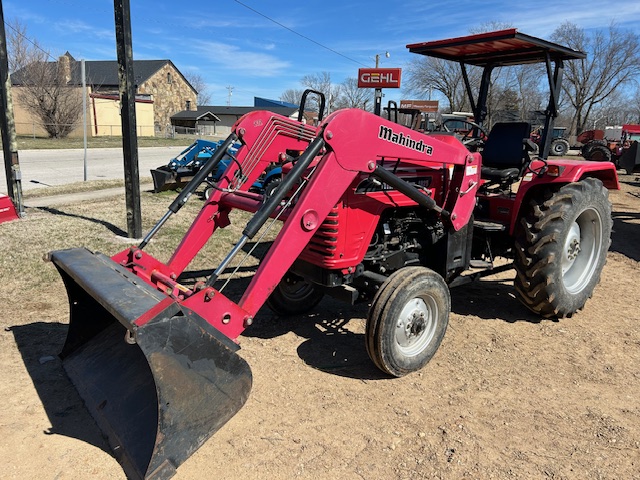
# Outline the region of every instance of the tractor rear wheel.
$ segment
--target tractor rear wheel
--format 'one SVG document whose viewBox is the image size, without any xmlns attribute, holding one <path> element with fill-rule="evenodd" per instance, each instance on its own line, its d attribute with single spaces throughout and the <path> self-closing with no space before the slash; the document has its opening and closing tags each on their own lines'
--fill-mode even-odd
<svg viewBox="0 0 640 480">
<path fill-rule="evenodd" d="M 569 317 L 583 308 L 599 281 L 609 247 L 612 227 L 611 206 L 608 197 L 608 191 L 599 179 L 587 178 L 581 181 L 565 185 L 555 190 L 547 189 L 531 201 L 527 212 L 522 218 L 515 244 L 516 256 L 514 263 L 516 271 L 515 287 L 518 299 L 532 311 L 546 317 Z"/>
<path fill-rule="evenodd" d="M 322 300 L 324 293 L 321 289 L 313 284 L 308 282 L 301 277 L 290 272 L 288 272 L 279 283 L 266 301 L 266 305 L 275 313 L 283 316 L 296 315 L 308 312 L 312 309 Z"/>
<path fill-rule="evenodd" d="M 612 152 L 607 146 L 603 145 L 593 145 L 588 151 L 585 159 L 592 161 L 603 161 L 608 162 L 612 161 Z"/>
<path fill-rule="evenodd" d="M 422 267 L 405 267 L 393 273 L 376 293 L 369 311 L 365 332 L 366 348 L 370 358 L 379 369 L 388 374 L 399 377 L 420 369 L 433 357 L 443 339 L 448 323 L 451 305 L 449 289 L 442 277 L 432 270 Z"/>
<path fill-rule="evenodd" d="M 553 140 L 551 144 L 550 151 L 551 155 L 556 156 L 561 156 L 566 155 L 569 150 L 570 146 L 568 140 L 558 138 Z"/>
</svg>

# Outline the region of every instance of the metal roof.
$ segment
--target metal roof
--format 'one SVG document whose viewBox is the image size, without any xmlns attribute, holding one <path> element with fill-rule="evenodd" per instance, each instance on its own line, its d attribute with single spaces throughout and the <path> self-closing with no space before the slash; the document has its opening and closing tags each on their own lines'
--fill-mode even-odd
<svg viewBox="0 0 640 480">
<path fill-rule="evenodd" d="M 117 90 L 119 85 L 118 68 L 118 62 L 114 60 L 92 61 L 85 61 L 86 84 L 103 89 L 110 88 Z M 180 75 L 183 75 L 168 58 L 162 60 L 134 60 L 133 64 L 134 80 L 136 85 L 140 85 L 146 81 L 167 64 L 171 64 Z M 70 69 L 70 76 L 69 85 L 82 85 L 81 70 L 81 62 L 76 60 L 67 52 L 65 55 L 69 57 Z M 29 72 L 28 68 L 24 68 L 11 74 L 11 80 L 13 85 L 22 85 L 27 83 Z M 46 62 L 47 68 L 55 69 L 58 62 Z M 186 83 L 193 88 L 187 80 L 182 76 Z"/>
<path fill-rule="evenodd" d="M 118 69 L 118 61 L 85 61 L 85 67 L 87 79 L 87 83 L 92 85 L 107 86 L 119 86 Z M 135 83 L 139 85 L 146 81 L 158 71 L 166 64 L 171 63 L 170 60 L 134 60 L 133 64 L 134 78 Z M 82 84 L 80 62 L 74 62 L 71 72 L 71 79 L 69 83 L 74 84 Z"/>
<path fill-rule="evenodd" d="M 498 31 L 484 33 L 467 36 L 435 41 L 410 44 L 406 46 L 410 52 L 483 67 L 488 65 L 497 66 L 503 66 L 545 62 L 547 53 L 553 61 L 558 60 L 569 60 L 586 58 L 586 54 L 567 47 L 521 33 L 514 29 L 507 29 Z"/>
<path fill-rule="evenodd" d="M 297 111 L 297 108 L 281 107 L 248 107 L 226 106 L 198 106 L 196 110 L 185 110 L 177 113 L 171 116 L 171 119 L 196 120 L 204 114 L 209 113 L 218 117 L 222 115 L 230 115 L 239 117 L 247 113 L 258 110 L 267 110 L 285 116 L 289 117 Z"/>
</svg>

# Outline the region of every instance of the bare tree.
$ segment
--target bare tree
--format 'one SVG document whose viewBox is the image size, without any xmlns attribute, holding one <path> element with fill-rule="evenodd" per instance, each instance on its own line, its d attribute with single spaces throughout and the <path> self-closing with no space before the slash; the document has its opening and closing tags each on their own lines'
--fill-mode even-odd
<svg viewBox="0 0 640 480">
<path fill-rule="evenodd" d="M 184 73 L 184 76 L 191 85 L 197 92 L 197 105 L 210 105 L 211 99 L 212 101 L 212 96 L 208 89 L 208 85 L 206 81 L 203 76 L 196 72 L 192 71 L 188 71 Z"/>
<path fill-rule="evenodd" d="M 464 86 L 462 74 L 459 64 L 449 61 L 427 56 L 416 56 L 405 70 L 405 84 L 404 88 L 407 94 L 412 94 L 422 98 L 427 97 L 431 98 L 432 92 L 437 91 L 443 95 L 449 104 L 449 111 L 468 111 L 470 107 Z M 472 83 L 479 82 L 479 74 L 471 69 L 474 74 L 469 76 L 474 78 Z"/>
<path fill-rule="evenodd" d="M 637 87 L 634 95 L 630 103 L 631 115 L 631 119 L 632 117 L 631 123 L 640 124 L 640 87 Z"/>
<path fill-rule="evenodd" d="M 9 70 L 11 73 L 19 70 L 36 61 L 42 61 L 44 50 L 39 44 L 37 40 L 29 38 L 26 26 L 17 19 L 12 19 L 6 24 L 7 43 Z"/>
<path fill-rule="evenodd" d="M 302 78 L 301 83 L 307 88 L 318 91 L 324 94 L 326 101 L 325 109 L 330 112 L 335 110 L 334 104 L 338 97 L 340 92 L 340 86 L 332 84 L 330 72 L 322 72 L 320 73 L 307 75 Z M 319 108 L 316 97 L 308 96 L 306 108 L 308 110 L 320 109 Z"/>
<path fill-rule="evenodd" d="M 295 105 L 299 105 L 303 93 L 303 89 L 288 89 L 280 95 L 280 100 L 284 102 L 290 103 Z"/>
<path fill-rule="evenodd" d="M 51 54 L 41 46 L 37 40 L 29 37 L 26 27 L 18 20 L 12 20 L 8 25 L 8 53 L 12 84 L 16 87 L 14 91 L 14 101 L 25 108 L 38 122 L 52 138 L 61 138 L 66 136 L 77 127 L 82 114 L 82 89 L 69 84 L 75 70 L 79 70 L 78 63 L 68 53 L 55 62 L 50 62 Z"/>
<path fill-rule="evenodd" d="M 588 128 L 588 123 L 596 107 L 612 95 L 617 89 L 624 88 L 640 73 L 640 39 L 638 35 L 620 29 L 613 23 L 606 33 L 600 30 L 590 33 L 570 22 L 564 22 L 552 35 L 553 40 L 576 50 L 587 52 L 587 59 L 567 62 L 565 69 L 565 79 L 563 86 L 574 109 L 573 124 L 577 134 Z"/>
<path fill-rule="evenodd" d="M 64 138 L 77 127 L 82 114 L 82 89 L 69 84 L 73 69 L 77 67 L 77 63 L 69 55 L 62 56 L 58 62 L 46 62 L 47 53 L 43 52 L 39 60 L 34 61 L 13 74 L 17 79 L 16 102 L 23 106 L 38 122 L 52 138 Z"/>
<path fill-rule="evenodd" d="M 540 85 L 540 79 L 545 77 L 542 68 L 538 65 L 518 65 L 510 68 L 514 79 L 514 88 L 517 92 L 520 103 L 520 120 L 525 121 L 529 120 L 532 112 L 541 110 L 546 107 L 545 102 L 548 99 L 542 93 Z"/>
<path fill-rule="evenodd" d="M 372 111 L 374 102 L 374 97 L 373 90 L 369 88 L 359 88 L 357 78 L 351 77 L 344 80 L 340 85 L 338 97 L 334 104 L 335 109 L 348 108 L 359 108 L 365 110 Z"/>
</svg>

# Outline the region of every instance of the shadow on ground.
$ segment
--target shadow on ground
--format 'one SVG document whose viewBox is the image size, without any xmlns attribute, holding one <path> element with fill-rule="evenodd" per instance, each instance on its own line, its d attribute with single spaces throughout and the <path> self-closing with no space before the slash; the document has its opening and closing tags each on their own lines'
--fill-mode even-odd
<svg viewBox="0 0 640 480">
<path fill-rule="evenodd" d="M 627 211 L 617 211 L 613 213 L 613 222 L 612 243 L 610 249 L 612 251 L 618 252 L 636 261 L 640 261 L 640 213 Z"/>
<path fill-rule="evenodd" d="M 470 315 L 486 320 L 496 320 L 511 323 L 521 322 L 540 323 L 544 319 L 528 310 L 515 296 L 515 289 L 512 280 L 495 280 L 490 277 L 478 281 L 456 287 L 451 290 L 452 304 L 452 313 L 465 316 Z"/>
<path fill-rule="evenodd" d="M 14 337 L 19 351 L 52 426 L 42 432 L 46 435 L 61 435 L 77 439 L 95 446 L 111 454 L 111 449 L 91 416 L 84 406 L 84 403 L 63 369 L 61 359 L 56 355 L 61 351 L 69 325 L 57 323 L 36 322 L 31 324 L 9 327 Z"/>
<path fill-rule="evenodd" d="M 73 214 L 62 211 L 52 207 L 39 207 L 37 208 L 53 215 L 64 216 L 84 220 L 98 224 L 103 226 L 107 229 L 114 234 L 118 236 L 127 237 L 128 233 L 120 228 L 108 222 L 94 218 L 81 215 Z"/>
</svg>

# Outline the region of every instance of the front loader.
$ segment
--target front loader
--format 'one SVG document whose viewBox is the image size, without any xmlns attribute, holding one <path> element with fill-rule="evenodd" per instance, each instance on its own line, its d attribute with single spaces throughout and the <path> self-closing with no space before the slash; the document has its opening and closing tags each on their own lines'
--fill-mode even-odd
<svg viewBox="0 0 640 480">
<path fill-rule="evenodd" d="M 358 109 L 335 111 L 316 127 L 265 111 L 254 111 L 239 119 L 228 138 L 183 190 L 142 242 L 110 257 L 81 248 L 50 252 L 49 257 L 61 274 L 69 295 L 71 318 L 68 336 L 62 352 L 63 365 L 130 478 L 165 479 L 244 405 L 251 387 L 251 369 L 238 353 L 238 338 L 257 318 L 263 304 L 281 316 L 309 312 L 326 294 L 350 303 L 368 303 L 364 345 L 374 365 L 390 376 L 399 377 L 420 369 L 432 358 L 444 337 L 451 308 L 450 288 L 508 268 L 515 268 L 518 299 L 543 317 L 569 317 L 582 308 L 598 282 L 610 240 L 611 210 L 603 186 L 617 188 L 616 170 L 610 163 L 547 161 L 548 141 L 543 143 L 543 158 L 532 158 L 526 144 L 531 128 L 525 124 L 502 126 L 467 142 L 445 132 L 427 135 Z M 581 57 L 564 48 L 510 31 L 408 46 L 422 54 L 468 52 L 484 54 L 493 61 L 507 45 L 511 61 L 546 58 L 548 63 Z M 164 263 L 144 250 L 172 214 L 176 214 L 237 141 L 242 144 L 172 256 Z M 229 226 L 233 209 L 254 213 L 237 240 L 209 276 L 189 287 L 180 277 L 216 231 Z M 231 298 L 229 283 L 265 239 L 271 243 L 238 301 Z M 283 168 L 282 183 L 268 196 L 250 191 L 251 185 L 273 165 Z M 500 255 L 510 261 L 505 267 L 494 268 L 493 258 Z M 473 132 L 483 129 L 479 115 L 470 125 Z M 476 112 L 482 114 L 484 106 L 478 102 Z M 489 74 L 482 81 L 488 89 Z"/>
</svg>

